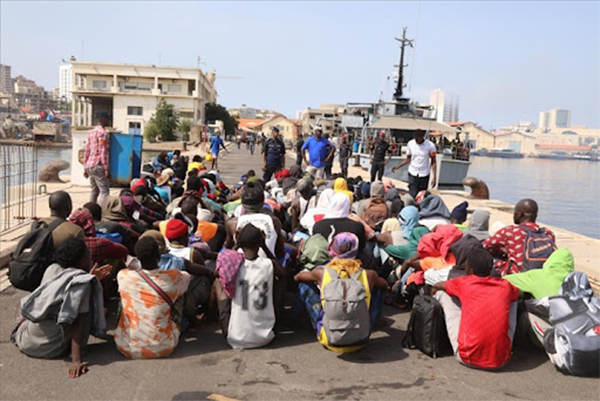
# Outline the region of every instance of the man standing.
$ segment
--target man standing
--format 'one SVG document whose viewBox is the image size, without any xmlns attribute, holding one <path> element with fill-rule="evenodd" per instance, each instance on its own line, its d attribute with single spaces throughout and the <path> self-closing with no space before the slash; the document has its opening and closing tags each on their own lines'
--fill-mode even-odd
<svg viewBox="0 0 600 401">
<path fill-rule="evenodd" d="M 435 187 L 437 174 L 436 157 L 436 146 L 430 141 L 424 138 L 425 133 L 421 129 L 414 132 L 414 139 L 409 141 L 407 145 L 407 158 L 401 163 L 392 168 L 393 172 L 408 164 L 409 193 L 414 199 L 418 192 L 424 190 L 428 190 L 430 172 L 433 176 L 430 186 Z"/>
<path fill-rule="evenodd" d="M 371 145 L 370 151 L 372 156 L 371 171 L 371 182 L 373 182 L 377 179 L 378 181 L 382 181 L 384 172 L 385 166 L 390 159 L 392 155 L 390 154 L 387 160 L 385 160 L 389 145 L 385 140 L 385 131 L 380 131 L 375 142 Z"/>
<path fill-rule="evenodd" d="M 342 143 L 340 144 L 339 159 L 342 174 L 345 179 L 348 175 L 348 164 L 349 158 L 351 158 L 353 153 L 351 148 L 348 142 L 347 135 L 342 136 Z"/>
<path fill-rule="evenodd" d="M 285 154 L 286 152 L 284 143 L 281 140 L 279 136 L 279 128 L 275 126 L 272 129 L 272 137 L 266 141 L 263 150 L 263 159 L 262 168 L 264 172 L 263 179 L 266 182 L 270 181 L 273 174 L 278 171 L 285 168 Z"/>
<path fill-rule="evenodd" d="M 304 135 L 301 133 L 299 133 L 297 138 L 296 145 L 296 151 L 297 155 L 296 160 L 296 164 L 300 166 L 302 165 L 302 147 L 304 144 Z"/>
<path fill-rule="evenodd" d="M 329 142 L 330 141 L 322 137 L 322 129 L 319 127 L 315 127 L 315 136 L 309 138 L 302 147 L 303 154 L 303 158 L 308 167 L 307 170 L 312 176 L 316 176 L 316 178 L 323 178 L 326 164 L 329 157 L 333 157 L 333 153 L 335 152 L 335 148 L 331 148 L 328 152 Z M 307 160 L 306 153 L 307 148 L 309 152 L 309 157 Z"/>
<path fill-rule="evenodd" d="M 85 149 L 84 160 L 84 177 L 89 178 L 92 189 L 90 197 L 90 201 L 102 205 L 104 200 L 109 194 L 109 166 L 108 162 L 109 148 L 109 139 L 107 131 L 105 129 L 110 123 L 110 116 L 105 112 L 97 113 L 98 125 L 89 132 Z"/>
<path fill-rule="evenodd" d="M 229 153 L 225 146 L 223 141 L 220 137 L 220 131 L 217 130 L 211 139 L 211 153 L 213 158 L 212 163 L 211 170 L 218 170 L 218 159 L 219 153 L 221 148 L 225 150 L 228 154 Z"/>
<path fill-rule="evenodd" d="M 327 153 L 328 151 L 328 156 L 326 160 L 326 164 L 324 170 L 325 178 L 330 181 L 332 174 L 333 160 L 335 153 L 336 149 L 334 144 L 333 143 L 330 139 L 329 134 L 324 134 L 323 136 L 328 142 Z"/>
</svg>

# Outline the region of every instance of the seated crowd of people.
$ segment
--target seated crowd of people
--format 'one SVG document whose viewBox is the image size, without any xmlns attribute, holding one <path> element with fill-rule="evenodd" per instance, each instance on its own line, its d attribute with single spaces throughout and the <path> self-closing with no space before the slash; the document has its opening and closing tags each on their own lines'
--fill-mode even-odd
<svg viewBox="0 0 600 401">
<path fill-rule="evenodd" d="M 88 203 L 73 211 L 70 195 L 60 190 L 49 197 L 51 216 L 45 220 L 54 251 L 48 263 L 30 264 L 17 252 L 10 279 L 22 270 L 38 270 L 37 274 L 20 276 L 27 285 L 14 285 L 32 292 L 22 300 L 11 339 L 24 354 L 37 358 L 53 358 L 71 353 L 70 378 L 87 372 L 81 356 L 90 335 L 105 339 L 110 331 L 117 349 L 127 358 L 152 358 L 169 356 L 178 345 L 180 334 L 207 321 L 218 321 L 228 346 L 238 349 L 264 347 L 276 337 L 276 327 L 303 321 L 311 325 L 318 342 L 331 351 L 345 353 L 364 348 L 372 332 L 385 323 L 381 313 L 384 305 L 410 310 L 416 297 L 431 297 L 443 307 L 445 330 L 454 355 L 462 365 L 483 369 L 499 369 L 511 359 L 514 334 L 520 330 L 551 354 L 546 343 L 553 328 L 552 307 L 549 316 L 540 316 L 524 306 L 524 299 L 539 300 L 565 293 L 564 284 L 574 271 L 574 259 L 568 249 L 557 249 L 553 232 L 536 224 L 538 205 L 531 199 L 520 200 L 514 208 L 514 225 L 491 224 L 488 210 L 469 211 L 466 200 L 450 211 L 440 196 L 423 190 L 414 198 L 386 182 L 332 176 L 331 180 L 316 179 L 297 165 L 276 173 L 273 180 L 265 183 L 251 170 L 230 187 L 221 181 L 219 171 L 205 169 L 200 155 L 190 160 L 176 152 L 173 156 L 164 152 L 152 162 L 153 171 L 100 204 Z M 599 305 L 588 290 L 579 297 L 589 304 Z M 107 316 L 112 311 L 118 314 L 115 327 L 108 327 Z"/>
</svg>

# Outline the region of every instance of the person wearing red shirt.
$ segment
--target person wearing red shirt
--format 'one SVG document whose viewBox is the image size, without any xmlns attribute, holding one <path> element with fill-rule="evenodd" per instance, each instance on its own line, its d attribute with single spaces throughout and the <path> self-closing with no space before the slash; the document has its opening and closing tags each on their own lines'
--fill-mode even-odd
<svg viewBox="0 0 600 401">
<path fill-rule="evenodd" d="M 494 267 L 499 274 L 503 276 L 509 274 L 518 273 L 523 270 L 524 248 L 527 235 L 525 227 L 532 231 L 536 232 L 542 229 L 555 243 L 555 236 L 553 232 L 545 228 L 540 228 L 536 223 L 538 211 L 538 205 L 533 199 L 523 199 L 516 204 L 513 217 L 515 225 L 508 226 L 501 229 L 494 235 L 483 241 L 482 246 L 497 259 L 494 265 Z"/>
<path fill-rule="evenodd" d="M 469 254 L 466 264 L 466 276 L 459 277 L 448 281 L 435 284 L 435 297 L 440 303 L 444 311 L 448 334 L 454 352 L 461 363 L 469 367 L 484 369 L 497 369 L 505 365 L 510 359 L 512 352 L 512 341 L 516 325 L 516 301 L 519 296 L 519 290 L 507 281 L 500 278 L 489 277 L 493 263 L 493 259 L 489 253 L 483 250 L 474 250 Z"/>
</svg>

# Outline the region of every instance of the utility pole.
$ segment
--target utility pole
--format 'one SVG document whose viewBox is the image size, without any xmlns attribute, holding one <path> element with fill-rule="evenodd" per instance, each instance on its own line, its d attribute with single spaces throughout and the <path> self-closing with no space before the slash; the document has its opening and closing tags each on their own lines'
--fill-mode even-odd
<svg viewBox="0 0 600 401">
<path fill-rule="evenodd" d="M 398 67 L 399 68 L 398 73 L 398 81 L 396 89 L 394 95 L 394 100 L 399 101 L 403 96 L 404 81 L 403 68 L 405 67 L 404 62 L 404 58 L 405 48 L 408 44 L 408 46 L 413 47 L 413 40 L 406 37 L 407 27 L 404 27 L 403 30 L 402 38 L 394 38 L 401 43 L 400 61 Z"/>
</svg>

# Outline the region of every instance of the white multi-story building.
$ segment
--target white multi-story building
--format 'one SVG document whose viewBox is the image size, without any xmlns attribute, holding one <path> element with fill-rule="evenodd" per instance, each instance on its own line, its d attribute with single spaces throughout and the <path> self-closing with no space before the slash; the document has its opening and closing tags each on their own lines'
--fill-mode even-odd
<svg viewBox="0 0 600 401">
<path fill-rule="evenodd" d="M 554 108 L 547 111 L 543 111 L 539 113 L 539 122 L 538 127 L 543 130 L 550 130 L 558 128 L 566 128 L 570 127 L 571 114 L 571 110 Z"/>
<path fill-rule="evenodd" d="M 73 126 L 88 127 L 93 125 L 95 115 L 99 112 L 108 112 L 112 117 L 112 126 L 119 131 L 140 134 L 155 112 L 158 103 L 163 97 L 184 118 L 191 119 L 193 124 L 200 124 L 204 123 L 205 103 L 216 102 L 217 93 L 214 87 L 215 72 L 205 74 L 200 68 L 185 68 L 144 65 L 101 63 L 73 61 L 72 104 Z"/>
<path fill-rule="evenodd" d="M 441 89 L 437 88 L 431 92 L 430 97 L 429 105 L 433 106 L 436 111 L 436 121 L 441 122 L 458 122 L 459 103 L 458 96 L 452 97 L 451 99 L 447 99 L 445 92 Z"/>
<path fill-rule="evenodd" d="M 11 74 L 11 66 L 5 65 L 0 64 L 0 93 L 13 93 L 13 82 Z"/>
<path fill-rule="evenodd" d="M 73 68 L 71 64 L 67 64 L 59 66 L 59 100 L 63 99 L 68 102 L 72 100 L 72 92 L 71 94 L 72 86 Z"/>
</svg>

